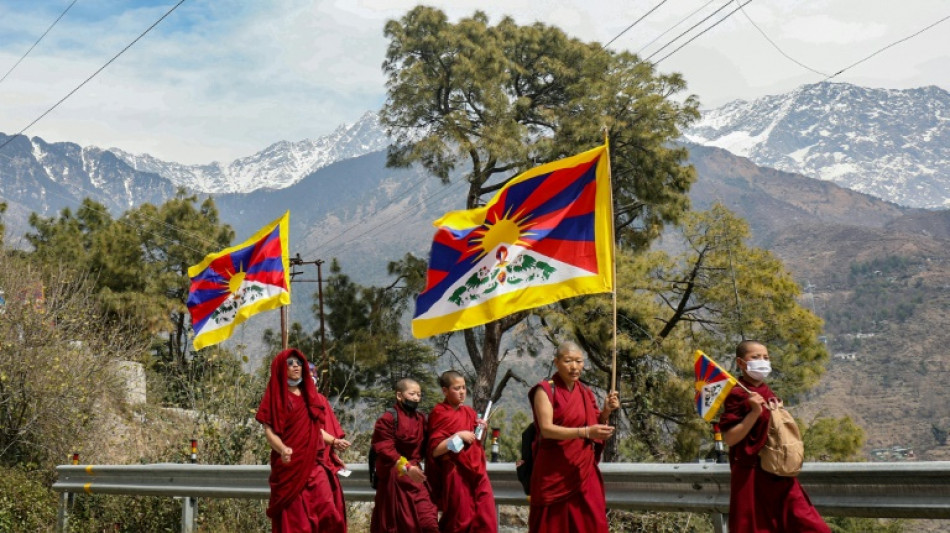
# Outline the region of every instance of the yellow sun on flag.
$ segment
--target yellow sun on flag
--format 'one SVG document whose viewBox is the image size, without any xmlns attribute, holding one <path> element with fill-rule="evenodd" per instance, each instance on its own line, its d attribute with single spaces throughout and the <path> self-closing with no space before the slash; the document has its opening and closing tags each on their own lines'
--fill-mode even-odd
<svg viewBox="0 0 950 533">
<path fill-rule="evenodd" d="M 470 241 L 473 246 L 472 251 L 479 251 L 478 259 L 480 259 L 501 244 L 514 245 L 527 245 L 521 238 L 532 224 L 527 224 L 526 217 L 519 217 L 517 213 L 511 217 L 510 213 L 493 222 L 486 221 L 482 227 L 474 231 Z"/>
<path fill-rule="evenodd" d="M 229 292 L 234 295 L 240 288 L 243 283 L 246 273 L 243 271 L 239 271 L 231 276 L 228 282 L 229 288 Z"/>
</svg>

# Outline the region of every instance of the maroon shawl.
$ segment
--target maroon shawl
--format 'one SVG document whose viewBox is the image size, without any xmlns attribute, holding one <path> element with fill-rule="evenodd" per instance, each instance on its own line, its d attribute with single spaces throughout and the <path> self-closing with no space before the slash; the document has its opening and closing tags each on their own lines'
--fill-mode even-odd
<svg viewBox="0 0 950 533">
<path fill-rule="evenodd" d="M 272 518 L 281 511 L 302 492 L 320 451 L 324 446 L 321 430 L 325 420 L 326 404 L 320 400 L 309 371 L 306 358 L 299 350 L 291 348 L 281 352 L 272 360 L 270 378 L 256 415 L 256 420 L 271 427 L 284 444 L 293 450 L 290 463 L 285 464 L 278 453 L 272 449 L 270 458 L 271 474 L 269 478 L 271 494 L 267 515 Z M 287 384 L 287 358 L 293 355 L 302 361 L 301 395 L 298 401 L 294 400 Z"/>
</svg>

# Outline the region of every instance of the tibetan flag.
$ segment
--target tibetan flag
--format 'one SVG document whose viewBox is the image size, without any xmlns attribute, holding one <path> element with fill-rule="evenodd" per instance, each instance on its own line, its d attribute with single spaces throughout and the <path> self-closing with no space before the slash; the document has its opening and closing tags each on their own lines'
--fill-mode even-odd
<svg viewBox="0 0 950 533">
<path fill-rule="evenodd" d="M 425 290 L 418 295 L 412 327 L 414 335 L 419 338 L 478 326 L 514 313 L 578 295 L 613 291 L 613 233 L 608 151 L 605 145 L 580 154 L 534 168 L 512 179 L 484 207 L 448 213 L 433 223 L 437 227 L 432 246 Z"/>
<path fill-rule="evenodd" d="M 699 349 L 695 353 L 694 367 L 696 380 L 695 387 L 696 392 L 695 401 L 698 413 L 706 422 L 711 421 L 731 390 L 738 381 L 733 377 L 708 356 Z"/>
<path fill-rule="evenodd" d="M 245 242 L 216 253 L 210 254 L 199 264 L 189 267 L 188 272 L 191 282 L 187 306 L 192 318 L 195 350 L 221 342 L 230 336 L 234 327 L 256 313 L 277 308 L 290 303 L 288 234 L 289 212 L 266 226 Z"/>
</svg>

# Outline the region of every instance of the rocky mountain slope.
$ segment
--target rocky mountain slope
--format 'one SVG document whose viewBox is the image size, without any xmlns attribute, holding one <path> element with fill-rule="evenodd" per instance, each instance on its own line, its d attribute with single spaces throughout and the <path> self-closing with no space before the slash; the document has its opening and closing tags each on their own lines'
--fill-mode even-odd
<svg viewBox="0 0 950 533">
<path fill-rule="evenodd" d="M 694 143 L 723 148 L 739 156 L 747 157 L 759 165 L 797 173 L 834 183 L 906 206 L 923 207 L 941 207 L 950 205 L 950 92 L 934 86 L 905 90 L 871 89 L 843 83 L 818 83 L 801 87 L 789 93 L 764 97 L 751 102 L 737 101 L 703 113 L 702 119 L 686 132 L 685 138 Z"/>
<path fill-rule="evenodd" d="M 185 187 L 192 191 L 208 193 L 247 193 L 262 189 L 281 189 L 291 186 L 317 170 L 335 162 L 385 149 L 388 139 L 381 127 L 375 114 L 367 112 L 354 125 L 342 125 L 329 135 L 312 140 L 308 139 L 296 142 L 280 141 L 251 156 L 238 159 L 226 164 L 215 162 L 205 165 L 183 165 L 178 163 L 162 161 L 147 154 L 134 155 L 117 148 L 109 148 L 115 155 L 136 170 L 153 173 L 163 176 L 176 185 Z"/>
</svg>

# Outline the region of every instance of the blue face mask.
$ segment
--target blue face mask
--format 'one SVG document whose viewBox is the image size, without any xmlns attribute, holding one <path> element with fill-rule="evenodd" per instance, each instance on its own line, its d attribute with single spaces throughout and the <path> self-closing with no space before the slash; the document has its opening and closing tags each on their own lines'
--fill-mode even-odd
<svg viewBox="0 0 950 533">
<path fill-rule="evenodd" d="M 288 378 L 286 383 L 290 386 L 294 387 L 299 386 L 302 381 L 302 378 L 296 380 L 292 380 Z"/>
</svg>

